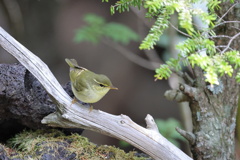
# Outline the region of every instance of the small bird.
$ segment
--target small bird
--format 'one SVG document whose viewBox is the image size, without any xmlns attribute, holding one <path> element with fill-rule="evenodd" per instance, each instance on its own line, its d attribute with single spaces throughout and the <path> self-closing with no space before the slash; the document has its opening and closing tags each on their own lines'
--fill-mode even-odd
<svg viewBox="0 0 240 160">
<path fill-rule="evenodd" d="M 68 59 L 66 58 L 65 60 L 70 67 L 70 74 L 71 86 L 73 93 L 75 97 L 72 103 L 76 103 L 76 98 L 81 101 L 85 103 L 95 103 L 102 99 L 110 89 L 115 89 L 117 90 L 119 88 L 114 87 L 111 82 L 109 78 L 106 76 L 101 74 L 97 74 L 85 68 L 81 67 L 78 65 L 76 60 L 74 59 Z M 90 111 L 93 108 L 91 107 Z"/>
</svg>

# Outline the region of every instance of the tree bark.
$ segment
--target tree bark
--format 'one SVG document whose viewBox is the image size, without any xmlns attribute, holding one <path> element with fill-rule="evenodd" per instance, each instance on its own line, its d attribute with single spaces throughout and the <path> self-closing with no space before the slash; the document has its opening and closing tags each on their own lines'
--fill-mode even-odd
<svg viewBox="0 0 240 160">
<path fill-rule="evenodd" d="M 190 106 L 192 112 L 193 128 L 193 133 L 195 136 L 195 143 L 192 144 L 191 148 L 193 155 L 194 159 L 217 159 L 234 159 L 235 150 L 234 149 L 234 136 L 236 123 L 236 119 L 239 89 L 239 84 L 237 84 L 235 79 L 225 76 L 221 80 L 224 87 L 223 92 L 218 94 L 214 94 L 206 88 L 207 86 L 204 80 L 203 72 L 199 68 L 195 68 L 195 73 L 197 73 L 203 77 L 202 79 L 197 81 L 196 88 L 185 85 L 183 90 L 185 94 L 191 95 Z"/>
</svg>

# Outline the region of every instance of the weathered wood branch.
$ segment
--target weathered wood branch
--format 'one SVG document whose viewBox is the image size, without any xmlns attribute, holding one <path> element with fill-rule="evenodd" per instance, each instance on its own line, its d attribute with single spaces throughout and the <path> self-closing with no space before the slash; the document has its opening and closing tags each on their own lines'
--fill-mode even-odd
<svg viewBox="0 0 240 160">
<path fill-rule="evenodd" d="M 0 45 L 7 51 L 11 54 L 35 76 L 40 82 L 49 94 L 51 96 L 55 99 L 58 104 L 58 110 L 55 112 L 45 117 L 42 121 L 42 123 L 52 126 L 58 127 L 69 128 L 82 128 L 91 130 L 126 141 L 136 147 L 148 154 L 155 159 L 173 160 L 177 159 L 188 160 L 192 159 L 184 153 L 167 140 L 160 134 L 156 128 L 156 125 L 152 117 L 149 115 L 146 117 L 147 129 L 140 126 L 133 122 L 128 116 L 124 115 L 120 115 L 118 116 L 109 114 L 99 110 L 94 110 L 90 112 L 88 108 L 85 107 L 80 104 L 71 104 L 72 99 L 69 96 L 63 89 L 62 87 L 53 75 L 49 69 L 47 65 L 31 52 L 23 46 L 0 27 Z"/>
</svg>

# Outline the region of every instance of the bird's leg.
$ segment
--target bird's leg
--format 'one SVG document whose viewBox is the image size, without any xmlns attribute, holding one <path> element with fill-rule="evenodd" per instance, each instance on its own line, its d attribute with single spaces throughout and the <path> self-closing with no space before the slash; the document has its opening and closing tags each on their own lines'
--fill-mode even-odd
<svg viewBox="0 0 240 160">
<path fill-rule="evenodd" d="M 85 105 L 89 105 L 89 114 L 93 109 L 93 105 L 91 104 L 82 102 L 84 106 Z M 70 107 L 71 107 L 73 103 L 74 104 L 79 101 L 76 99 L 78 98 L 74 97 L 71 103 Z"/>
<path fill-rule="evenodd" d="M 93 106 L 94 105 L 90 104 L 89 113 L 93 110 Z"/>
<path fill-rule="evenodd" d="M 70 108 L 72 105 L 73 104 L 77 102 L 77 101 L 76 97 L 74 97 L 71 103 Z"/>
</svg>

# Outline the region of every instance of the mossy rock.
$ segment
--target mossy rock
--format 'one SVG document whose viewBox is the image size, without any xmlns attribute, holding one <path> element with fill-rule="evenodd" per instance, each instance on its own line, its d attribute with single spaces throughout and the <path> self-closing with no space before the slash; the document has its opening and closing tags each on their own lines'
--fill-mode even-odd
<svg viewBox="0 0 240 160">
<path fill-rule="evenodd" d="M 7 147 L 3 145 L 0 145 L 0 159 L 13 160 L 90 160 L 113 159 L 120 160 L 124 159 L 131 160 L 148 160 L 152 159 L 148 157 L 144 154 L 141 158 L 140 155 L 143 155 L 134 151 L 127 153 L 120 149 L 115 147 L 105 145 L 97 146 L 96 144 L 89 142 L 87 138 L 77 134 L 73 134 L 69 136 L 66 135 L 60 131 L 56 130 L 38 130 L 36 131 L 24 131 L 8 141 Z"/>
</svg>

